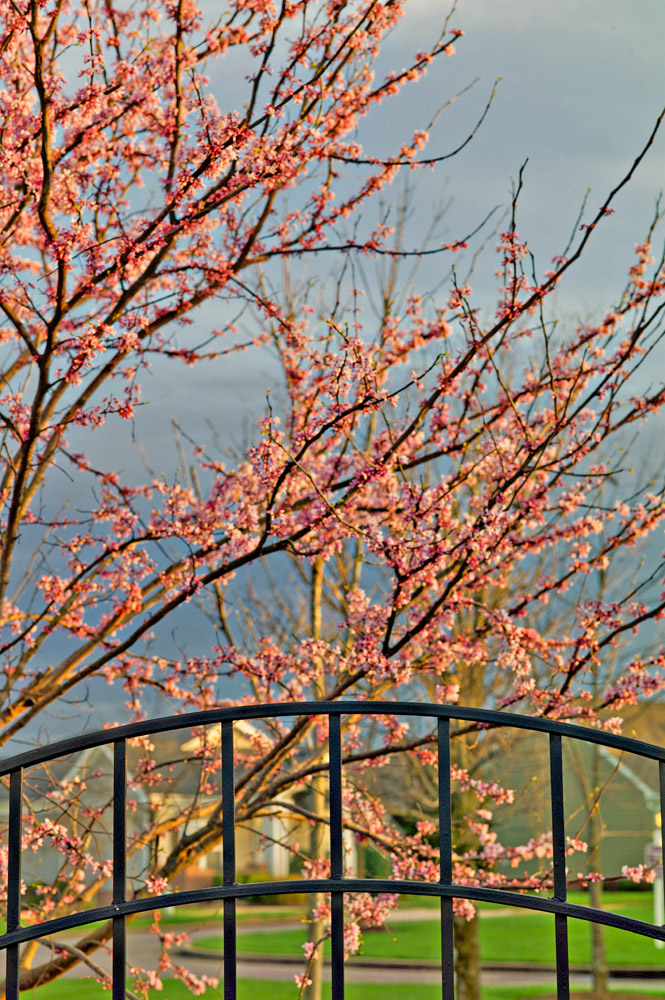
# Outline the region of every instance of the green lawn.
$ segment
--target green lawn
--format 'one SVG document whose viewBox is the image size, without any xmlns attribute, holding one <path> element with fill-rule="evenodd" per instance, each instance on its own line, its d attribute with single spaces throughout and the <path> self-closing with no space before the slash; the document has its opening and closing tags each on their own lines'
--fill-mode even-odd
<svg viewBox="0 0 665 1000">
<path fill-rule="evenodd" d="M 223 908 L 222 903 L 214 906 L 186 906 L 174 908 L 172 912 L 162 908 L 160 925 L 163 927 L 170 926 L 197 924 L 203 926 L 207 923 L 219 924 L 222 918 Z M 254 923 L 287 921 L 296 922 L 304 918 L 306 906 L 258 906 L 238 907 L 237 918 L 239 923 Z M 154 921 L 153 910 L 134 918 L 131 922 L 132 927 L 150 927 Z"/>
<path fill-rule="evenodd" d="M 251 905 L 241 903 L 237 909 L 238 923 L 258 924 L 265 922 L 284 921 L 297 922 L 305 917 L 306 905 L 273 905 L 264 903 Z M 160 910 L 162 926 L 172 926 L 180 924 L 204 924 L 208 922 L 220 921 L 223 908 L 221 903 L 201 905 L 189 905 Z M 622 912 L 628 907 L 641 906 L 648 900 L 651 906 L 651 893 L 621 891 L 619 892 L 605 892 L 604 897 L 606 908 L 619 906 Z M 440 902 L 438 898 L 422 896 L 403 895 L 398 906 L 398 913 L 416 908 L 429 909 L 435 912 L 439 911 Z M 150 910 L 144 915 L 137 916 L 132 922 L 132 926 L 150 926 L 153 921 L 153 914 Z M 587 902 L 587 895 L 582 891 L 568 893 L 571 902 L 583 904 Z M 495 904 L 481 902 L 476 905 L 481 910 L 493 909 Z"/>
<path fill-rule="evenodd" d="M 555 962 L 553 917 L 547 914 L 514 910 L 505 916 L 480 918 L 481 955 L 485 962 Z M 440 953 L 440 935 L 438 919 L 402 923 L 395 919 L 384 928 L 365 933 L 362 954 L 372 958 L 419 958 L 437 960 Z M 608 957 L 612 965 L 665 965 L 665 951 L 657 949 L 651 940 L 611 928 L 605 928 Z M 248 953 L 301 954 L 305 929 L 282 929 L 278 933 L 253 929 L 240 930 L 238 934 L 238 951 Z M 569 924 L 569 955 L 572 964 L 588 965 L 591 959 L 590 942 L 590 923 L 573 920 Z M 652 919 L 651 901 L 649 895 L 618 893 L 606 901 L 613 909 L 647 921 Z M 221 933 L 196 941 L 199 947 L 221 951 L 223 945 Z"/>
<path fill-rule="evenodd" d="M 408 1000 L 440 1000 L 441 992 L 440 987 L 415 984 L 361 984 L 347 983 L 345 992 L 347 1000 L 404 1000 L 408 995 Z M 67 979 L 41 987 L 28 995 L 35 1000 L 108 1000 L 109 993 L 96 983 L 89 980 Z M 293 982 L 281 982 L 262 980 L 243 980 L 238 983 L 237 1000 L 297 1000 L 297 991 Z M 527 987 L 521 988 L 511 987 L 486 987 L 483 991 L 483 1000 L 524 1000 L 542 995 L 547 990 L 543 987 Z M 150 991 L 150 1000 L 191 1000 L 192 995 L 179 981 L 165 980 L 163 992 Z M 208 989 L 204 995 L 206 1000 L 217 1000 L 223 995 L 221 986 L 217 989 Z M 330 1000 L 330 986 L 324 984 L 323 1000 Z M 663 994 L 646 989 L 644 997 L 659 997 Z"/>
<path fill-rule="evenodd" d="M 490 918 L 480 922 L 481 951 L 484 961 L 518 960 L 555 962 L 555 955 L 553 918 L 546 914 L 520 913 L 506 918 Z M 605 942 L 610 965 L 665 965 L 665 952 L 656 948 L 654 942 L 649 939 L 613 928 L 605 928 Z M 591 961 L 590 932 L 591 924 L 580 920 L 570 920 L 569 925 L 569 957 L 571 964 L 589 965 Z M 649 904 L 627 908 L 617 907 L 617 912 L 624 912 L 634 918 L 648 921 L 652 920 L 652 911 Z"/>
</svg>

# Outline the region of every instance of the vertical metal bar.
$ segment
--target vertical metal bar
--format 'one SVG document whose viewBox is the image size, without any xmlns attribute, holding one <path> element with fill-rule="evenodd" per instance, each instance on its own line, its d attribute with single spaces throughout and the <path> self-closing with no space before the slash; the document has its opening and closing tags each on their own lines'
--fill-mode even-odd
<svg viewBox="0 0 665 1000">
<path fill-rule="evenodd" d="M 8 866 L 7 897 L 7 932 L 15 930 L 20 926 L 21 903 L 20 898 L 21 880 L 22 818 L 23 770 L 19 769 L 11 773 L 9 791 Z M 19 944 L 7 946 L 6 953 L 6 1000 L 18 1000 L 19 992 Z"/>
<path fill-rule="evenodd" d="M 233 721 L 225 719 L 222 723 L 221 738 L 222 764 L 222 789 L 223 877 L 224 886 L 236 884 L 235 840 L 235 795 Z M 224 1000 L 236 1000 L 237 978 L 236 909 L 236 898 L 224 898 Z"/>
<path fill-rule="evenodd" d="M 659 828 L 661 832 L 661 867 L 660 890 L 663 895 L 662 912 L 665 913 L 665 857 L 663 845 L 663 835 L 665 835 L 663 828 L 663 822 L 665 822 L 665 762 L 659 760 L 659 780 L 660 802 L 660 823 Z"/>
<path fill-rule="evenodd" d="M 550 764 L 553 864 L 554 898 L 565 901 L 567 896 L 566 876 L 565 821 L 563 786 L 562 742 L 560 734 L 550 732 Z M 557 1000 L 569 1000 L 570 994 L 567 919 L 565 915 L 555 914 L 556 963 L 557 975 Z"/>
<path fill-rule="evenodd" d="M 450 724 L 448 718 L 438 718 L 438 773 L 439 821 L 440 883 L 446 885 L 452 884 L 452 811 L 450 765 Z M 440 897 L 441 923 L 442 1000 L 454 1000 L 454 942 L 453 901 L 452 897 Z"/>
<path fill-rule="evenodd" d="M 114 743 L 113 783 L 113 866 L 112 899 L 114 905 L 124 902 L 126 890 L 126 742 L 122 739 Z M 126 923 L 124 913 L 113 917 L 112 988 L 112 1000 L 124 1000 L 126 991 Z"/>
<path fill-rule="evenodd" d="M 329 799 L 331 871 L 331 879 L 341 879 L 343 875 L 343 833 L 341 720 L 337 713 L 329 716 Z M 331 896 L 331 962 L 332 1000 L 344 1000 L 344 923 L 343 892 L 332 891 Z"/>
</svg>

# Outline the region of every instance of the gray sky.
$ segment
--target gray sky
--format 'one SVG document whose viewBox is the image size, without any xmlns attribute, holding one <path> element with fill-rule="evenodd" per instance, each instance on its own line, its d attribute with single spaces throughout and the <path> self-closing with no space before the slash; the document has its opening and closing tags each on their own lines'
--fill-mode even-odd
<svg viewBox="0 0 665 1000">
<path fill-rule="evenodd" d="M 414 184 L 414 214 L 409 233 L 410 246 L 417 247 L 434 209 L 444 197 L 450 203 L 441 239 L 457 239 L 474 227 L 494 205 L 509 205 L 511 180 L 529 156 L 518 220 L 520 234 L 535 252 L 541 273 L 565 246 L 587 188 L 591 188 L 587 218 L 626 171 L 648 135 L 665 100 L 665 60 L 661 59 L 665 34 L 665 4 L 660 0 L 645 0 L 629 5 L 623 0 L 559 0 L 555 3 L 523 0 L 461 0 L 450 24 L 465 31 L 454 57 L 437 59 L 426 77 L 378 107 L 360 123 L 359 137 L 370 155 L 390 155 L 416 128 L 425 127 L 441 105 L 477 78 L 480 82 L 439 117 L 425 155 L 438 155 L 458 146 L 480 116 L 496 78 L 502 76 L 490 114 L 475 139 L 460 155 L 435 169 L 409 173 Z M 250 352 L 190 370 L 168 361 L 155 361 L 152 376 L 145 379 L 137 429 L 155 472 L 168 473 L 176 463 L 169 421 L 174 416 L 194 438 L 211 440 L 207 422 L 211 420 L 225 439 L 240 443 L 251 429 L 252 413 L 262 414 L 268 386 L 276 387 L 270 357 Z M 665 125 L 646 161 L 616 203 L 616 212 L 597 230 L 585 260 L 572 271 L 556 294 L 563 316 L 609 306 L 623 287 L 635 243 L 641 242 L 652 215 L 655 199 L 665 180 Z M 383 47 L 376 78 L 405 65 L 416 50 L 430 44 L 450 7 L 446 0 L 407 0 L 405 19 Z M 121 448 L 119 466 L 141 479 L 145 474 L 132 449 L 130 427 L 113 425 L 93 436 L 98 454 Z M 496 258 L 489 254 L 471 279 L 476 293 L 490 306 L 494 300 Z M 232 68 L 232 86 L 223 84 L 229 68 L 223 59 L 214 69 L 220 92 L 233 101 L 245 97 L 238 66 Z M 423 264 L 420 279 L 429 289 L 449 267 L 450 258 L 434 257 Z M 322 274 L 336 263 L 331 255 L 321 255 L 307 261 L 308 269 Z M 201 330 L 221 322 L 210 304 L 197 315 Z M 384 199 L 398 201 L 399 186 L 384 192 Z"/>
<path fill-rule="evenodd" d="M 618 0 L 558 0 L 554 3 L 530 0 L 461 0 L 450 24 L 464 30 L 454 57 L 434 66 L 430 74 L 398 99 L 406 130 L 414 119 L 414 108 L 428 116 L 455 91 L 480 78 L 473 92 L 460 98 L 433 129 L 429 155 L 454 148 L 478 116 L 495 79 L 502 76 L 490 115 L 473 143 L 429 180 L 430 200 L 444 180 L 455 205 L 451 215 L 451 232 L 461 231 L 493 204 L 506 203 L 511 175 L 515 177 L 523 160 L 529 158 L 519 220 L 520 229 L 544 264 L 565 244 L 585 192 L 591 186 L 590 208 L 595 208 L 626 170 L 647 137 L 665 101 L 665 4 L 660 0 L 642 0 L 634 5 Z M 622 278 L 634 244 L 641 239 L 652 212 L 654 198 L 665 181 L 665 133 L 661 135 L 629 189 L 620 197 L 587 265 L 570 285 L 580 305 L 592 305 L 614 290 Z M 407 52 L 421 42 L 448 5 L 437 0 L 416 0 L 406 6 L 411 11 L 385 55 L 395 66 L 405 61 Z M 395 106 L 388 102 L 381 108 L 384 123 L 373 129 L 378 145 L 395 117 Z"/>
<path fill-rule="evenodd" d="M 440 105 L 480 76 L 480 82 L 437 120 L 426 155 L 441 155 L 462 142 L 481 113 L 496 77 L 502 77 L 494 104 L 480 133 L 459 157 L 416 177 L 415 215 L 408 235 L 416 242 L 443 194 L 450 201 L 445 240 L 463 236 L 493 205 L 509 203 L 510 181 L 528 155 L 529 161 L 518 223 L 519 231 L 536 253 L 541 272 L 564 247 L 587 188 L 592 187 L 588 211 L 594 211 L 625 172 L 646 139 L 665 100 L 665 5 L 662 0 L 644 0 L 631 4 L 617 0 L 562 0 L 552 3 L 525 0 L 462 0 L 450 24 L 465 31 L 453 58 L 437 60 L 427 78 L 407 89 L 396 101 L 387 101 L 362 123 L 358 134 L 369 154 L 389 154 L 418 127 L 425 127 Z M 191 370 L 160 360 L 145 383 L 136 428 L 155 473 L 171 475 L 178 462 L 169 421 L 173 416 L 194 439 L 211 442 L 210 421 L 224 440 L 239 443 L 251 431 L 252 415 L 263 413 L 266 388 L 276 381 L 269 357 L 248 353 Z M 622 287 L 635 243 L 641 241 L 653 212 L 654 201 L 665 179 L 665 138 L 662 134 L 602 230 L 597 231 L 588 257 L 558 294 L 562 315 L 610 305 Z M 439 0 L 407 0 L 407 18 L 383 48 L 379 74 L 405 65 L 413 52 L 430 44 L 450 5 Z M 82 446 L 105 465 L 125 470 L 131 480 L 145 480 L 146 474 L 132 444 L 131 426 L 116 423 L 72 443 Z M 204 651 L 209 637 L 183 620 L 178 623 L 178 637 L 192 654 Z M 488 258 L 472 280 L 481 297 L 494 287 L 495 262 Z M 77 489 L 64 477 L 52 480 L 53 503 L 63 501 Z M 433 284 L 449 264 L 435 257 L 422 272 L 426 285 Z M 323 254 L 309 265 L 322 272 L 335 261 Z M 199 314 L 202 329 L 218 320 L 208 307 Z M 233 86 L 226 92 L 234 97 L 240 92 Z"/>
</svg>

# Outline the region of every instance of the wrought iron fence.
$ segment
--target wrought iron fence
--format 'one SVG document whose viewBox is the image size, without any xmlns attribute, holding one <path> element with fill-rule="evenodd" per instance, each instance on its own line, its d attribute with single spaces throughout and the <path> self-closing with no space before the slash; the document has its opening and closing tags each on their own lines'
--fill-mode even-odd
<svg viewBox="0 0 665 1000">
<path fill-rule="evenodd" d="M 661 814 L 665 816 L 665 749 L 649 743 L 565 723 L 488 710 L 397 702 L 344 701 L 248 705 L 144 721 L 101 732 L 89 733 L 20 754 L 0 762 L 0 778 L 9 778 L 7 930 L 0 938 L 0 950 L 6 950 L 6 998 L 16 1000 L 19 995 L 19 948 L 23 943 L 102 920 L 112 919 L 112 1000 L 124 1000 L 126 993 L 126 918 L 136 913 L 193 903 L 223 901 L 224 975 L 224 1000 L 236 1000 L 236 900 L 291 893 L 329 893 L 331 898 L 331 960 L 332 1000 L 344 1000 L 344 894 L 361 892 L 405 894 L 440 898 L 442 1000 L 454 1000 L 453 898 L 505 904 L 555 915 L 557 998 L 569 998 L 568 918 L 576 918 L 624 930 L 665 942 L 665 928 L 613 912 L 571 903 L 567 898 L 566 857 L 562 739 L 572 739 L 635 754 L 658 762 Z M 454 884 L 451 820 L 450 719 L 549 734 L 549 758 L 553 856 L 553 896 L 520 895 L 514 891 Z M 393 715 L 437 720 L 440 876 L 437 883 L 389 879 L 344 877 L 343 869 L 342 754 L 342 716 Z M 221 724 L 223 885 L 135 899 L 126 899 L 126 742 L 131 738 L 217 723 Z M 329 717 L 329 780 L 330 878 L 240 884 L 236 883 L 234 797 L 234 721 L 322 715 Z M 113 892 L 111 904 L 21 927 L 21 864 L 23 769 L 92 748 L 112 744 L 114 749 L 113 782 Z"/>
</svg>

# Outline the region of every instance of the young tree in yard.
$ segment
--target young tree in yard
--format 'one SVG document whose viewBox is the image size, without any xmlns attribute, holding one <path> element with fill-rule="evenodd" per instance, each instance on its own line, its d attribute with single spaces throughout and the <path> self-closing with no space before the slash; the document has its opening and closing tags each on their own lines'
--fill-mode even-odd
<svg viewBox="0 0 665 1000">
<path fill-rule="evenodd" d="M 655 225 L 637 249 L 626 287 L 592 320 L 563 330 L 548 317 L 548 297 L 580 259 L 648 151 L 661 120 L 614 191 L 583 221 L 564 253 L 541 275 L 517 229 L 517 195 L 498 243 L 500 273 L 493 314 L 482 312 L 468 284 L 456 280 L 434 306 L 412 292 L 398 310 L 387 301 L 376 330 L 363 325 L 355 288 L 345 286 L 327 310 L 269 291 L 272 262 L 326 252 L 397 256 L 386 221 L 361 229 L 371 198 L 404 169 L 445 157 L 421 157 L 429 137 L 419 130 L 383 161 L 364 155 L 354 131 L 360 118 L 452 51 L 458 31 L 449 26 L 403 70 L 376 82 L 371 70 L 384 36 L 403 15 L 399 1 L 235 0 L 208 17 L 190 1 L 138 3 L 1 0 L 0 5 L 1 143 L 2 507 L 0 590 L 3 659 L 0 740 L 7 748 L 43 713 L 98 677 L 125 687 L 133 713 L 147 690 L 159 690 L 173 711 L 211 707 L 229 698 L 229 673 L 251 701 L 412 697 L 427 684 L 441 701 L 455 701 L 473 664 L 498 679 L 490 695 L 500 707 L 615 727 L 622 707 L 662 689 L 665 653 L 626 660 L 613 682 L 594 693 L 593 676 L 607 649 L 665 611 L 665 600 L 636 584 L 609 600 L 584 600 L 582 585 L 658 527 L 665 513 L 661 481 L 605 507 L 602 486 L 622 463 L 608 457 L 618 436 L 658 411 L 665 399 L 662 386 L 645 387 L 640 375 L 661 340 L 665 278 Z M 276 348 L 285 403 L 270 405 L 245 455 L 227 466 L 196 449 L 194 484 L 166 477 L 126 481 L 95 449 L 95 427 L 133 418 L 151 359 L 171 359 L 188 379 L 190 368 L 264 342 Z M 345 725 L 347 827 L 390 857 L 396 877 L 436 879 L 439 862 L 427 821 L 404 838 L 362 784 L 362 770 L 398 752 L 432 763 L 432 736 L 388 718 L 379 742 L 363 748 L 364 729 L 352 718 Z M 316 781 L 326 768 L 325 730 L 320 718 L 266 726 L 237 760 L 237 822 L 248 825 L 279 808 L 321 824 L 321 814 L 294 804 L 288 793 Z M 266 630 L 249 649 L 234 641 L 227 610 L 233 583 L 266 563 L 280 574 L 287 556 L 337 601 L 337 636 L 315 622 L 287 642 Z M 88 847 L 102 832 L 96 810 L 78 811 L 82 834 L 70 837 L 66 823 L 82 792 L 70 784 L 51 794 L 60 821 L 34 814 L 25 823 L 26 852 L 44 842 L 63 852 L 59 878 L 24 901 L 26 919 L 57 916 L 93 898 L 110 875 Z M 155 814 L 129 852 L 151 851 L 134 891 L 143 896 L 163 891 L 178 873 L 222 840 L 221 807 L 214 793 L 217 756 L 201 742 L 201 786 L 179 815 Z M 456 881 L 519 887 L 548 884 L 519 868 L 541 845 L 500 847 L 487 826 L 486 810 L 511 794 L 456 767 L 454 786 L 467 797 L 478 850 L 455 861 Z M 152 643 L 181 609 L 212 597 L 227 635 L 206 657 L 169 656 Z M 22 957 L 21 990 L 31 989 L 94 957 L 112 933 L 105 924 L 39 965 L 31 948 Z M 349 901 L 346 948 L 356 951 L 361 927 L 384 920 L 393 899 L 365 897 Z M 539 627 L 541 609 L 565 596 L 580 595 L 572 624 L 556 636 Z M 217 72 L 226 58 L 250 73 L 242 99 L 228 108 Z M 245 344 L 233 320 L 249 304 L 259 318 L 261 332 Z M 64 469 L 71 475 L 77 500 L 60 510 L 50 497 Z M 325 872 L 327 859 L 300 845 L 304 872 Z M 156 768 L 148 745 L 134 787 L 151 784 Z M 463 239 L 413 250 L 449 255 L 466 247 Z M 137 993 L 158 981 L 155 971 L 135 976 Z M 219 309 L 217 326 L 203 328 L 207 301 Z M 161 974 L 169 970 L 168 939 L 155 925 L 164 946 Z M 176 834 L 166 856 L 157 848 L 164 833 Z M 339 234 L 346 219 L 357 225 L 352 239 Z M 196 992 L 202 982 L 175 967 Z M 326 901 L 313 916 L 325 927 Z"/>
</svg>

